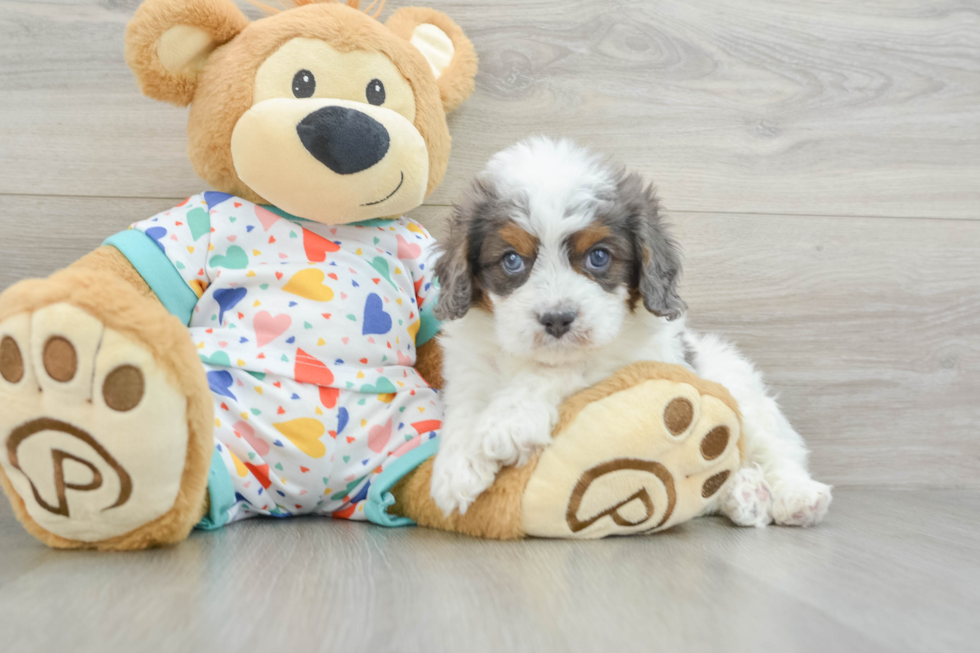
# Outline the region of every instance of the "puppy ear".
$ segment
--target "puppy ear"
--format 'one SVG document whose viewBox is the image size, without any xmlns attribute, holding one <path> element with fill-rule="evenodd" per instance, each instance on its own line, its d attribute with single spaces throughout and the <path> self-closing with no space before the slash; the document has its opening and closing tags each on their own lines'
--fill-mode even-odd
<svg viewBox="0 0 980 653">
<path fill-rule="evenodd" d="M 458 25 L 444 14 L 432 9 L 416 7 L 406 7 L 395 12 L 384 24 L 396 34 L 408 41 L 419 50 L 427 61 L 437 82 L 444 109 L 448 114 L 466 100 L 473 91 L 478 62 L 474 47 Z"/>
<path fill-rule="evenodd" d="M 441 245 L 443 253 L 435 265 L 436 276 L 440 284 L 440 293 L 433 313 L 440 321 L 462 318 L 469 310 L 479 289 L 474 285 L 480 252 L 489 222 L 488 216 L 496 200 L 496 196 L 491 186 L 478 177 L 467 192 L 462 202 L 455 206 L 449 236 Z"/>
<path fill-rule="evenodd" d="M 127 63 L 135 73 L 143 93 L 152 98 L 184 106 L 192 102 L 200 73 L 213 50 L 232 39 L 248 25 L 249 21 L 232 0 L 147 0 L 139 8 L 127 28 L 125 39 L 125 51 Z"/>
<path fill-rule="evenodd" d="M 460 207 L 454 209 L 453 223 L 450 229 L 449 238 L 441 243 L 443 252 L 435 266 L 435 274 L 441 287 L 434 312 L 435 317 L 442 321 L 454 320 L 463 317 L 468 311 L 472 303 L 473 290 L 472 269 L 469 260 L 469 247 L 468 228 L 460 214 Z"/>
<path fill-rule="evenodd" d="M 678 294 L 677 287 L 682 270 L 680 247 L 669 233 L 659 214 L 659 204 L 653 185 L 646 185 L 637 173 L 629 173 L 624 176 L 619 185 L 620 196 L 628 205 L 633 220 L 634 246 L 634 256 L 636 263 L 636 287 L 642 297 L 645 308 L 653 314 L 672 320 L 679 318 L 688 307 Z"/>
</svg>

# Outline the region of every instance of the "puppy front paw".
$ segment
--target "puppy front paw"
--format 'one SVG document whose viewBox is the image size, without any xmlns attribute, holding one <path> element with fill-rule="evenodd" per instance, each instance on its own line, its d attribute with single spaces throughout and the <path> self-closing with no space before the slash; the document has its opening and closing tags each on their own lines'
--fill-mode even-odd
<svg viewBox="0 0 980 653">
<path fill-rule="evenodd" d="M 736 525 L 740 526 L 761 528 L 772 522 L 772 496 L 770 488 L 763 475 L 762 470 L 754 467 L 746 467 L 735 473 L 727 485 L 721 498 L 720 507 L 722 512 L 728 516 Z"/>
<path fill-rule="evenodd" d="M 772 511 L 774 522 L 779 525 L 808 527 L 818 524 L 825 516 L 832 500 L 831 486 L 809 479 L 800 481 L 784 482 L 778 488 L 774 488 L 774 497 Z"/>
<path fill-rule="evenodd" d="M 510 465 L 523 466 L 537 453 L 551 441 L 551 431 L 557 419 L 557 411 L 548 406 L 531 403 L 492 402 L 477 425 L 475 431 L 482 444 L 482 450 L 485 455 L 505 466 Z"/>
<path fill-rule="evenodd" d="M 456 510 L 462 515 L 477 498 L 481 494 L 493 484 L 499 466 L 495 461 L 481 457 L 457 453 L 444 452 L 437 455 L 433 468 L 430 493 L 436 504 L 447 517 Z"/>
</svg>

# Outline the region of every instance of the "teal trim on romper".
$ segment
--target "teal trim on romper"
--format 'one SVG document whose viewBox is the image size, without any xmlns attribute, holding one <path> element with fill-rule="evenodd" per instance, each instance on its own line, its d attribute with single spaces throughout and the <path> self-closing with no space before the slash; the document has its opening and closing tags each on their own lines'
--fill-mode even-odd
<svg viewBox="0 0 980 653">
<path fill-rule="evenodd" d="M 166 309 L 181 320 L 185 325 L 189 325 L 198 297 L 177 271 L 172 262 L 157 243 L 143 232 L 135 229 L 131 229 L 116 234 L 105 240 L 103 244 L 112 246 L 119 250 L 129 261 L 154 292 Z"/>
<path fill-rule="evenodd" d="M 397 502 L 390 491 L 393 486 L 405 476 L 437 453 L 439 446 L 439 436 L 431 439 L 408 452 L 396 460 L 373 481 L 369 489 L 364 511 L 368 519 L 375 524 L 388 527 L 396 527 L 414 525 L 414 521 L 406 517 L 399 517 L 391 515 L 386 510 Z"/>
<path fill-rule="evenodd" d="M 441 328 L 441 322 L 434 316 L 433 311 L 437 301 L 437 296 L 433 296 L 427 299 L 426 306 L 420 312 L 420 327 L 416 337 L 416 347 L 420 347 L 425 344 L 437 335 Z"/>
<path fill-rule="evenodd" d="M 210 503 L 209 511 L 194 528 L 201 530 L 216 530 L 227 524 L 230 518 L 229 512 L 236 502 L 235 491 L 229 474 L 218 450 L 214 450 L 208 474 L 208 491 Z"/>
</svg>

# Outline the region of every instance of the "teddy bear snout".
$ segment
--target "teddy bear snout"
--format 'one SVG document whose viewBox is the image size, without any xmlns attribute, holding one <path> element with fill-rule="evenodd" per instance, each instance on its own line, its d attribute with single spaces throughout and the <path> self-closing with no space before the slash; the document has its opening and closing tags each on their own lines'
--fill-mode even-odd
<svg viewBox="0 0 980 653">
<path fill-rule="evenodd" d="M 390 145 L 390 136 L 387 129 L 380 122 L 363 112 L 342 106 L 328 106 L 317 110 L 305 117 L 297 126 L 297 133 L 305 148 L 318 160 L 335 173 L 343 175 L 352 174 L 371 168 L 385 157 Z"/>
</svg>

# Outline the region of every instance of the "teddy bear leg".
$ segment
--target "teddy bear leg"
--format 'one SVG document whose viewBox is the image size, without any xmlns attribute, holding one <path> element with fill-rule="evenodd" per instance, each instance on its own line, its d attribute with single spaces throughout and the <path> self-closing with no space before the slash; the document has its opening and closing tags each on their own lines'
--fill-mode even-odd
<svg viewBox="0 0 980 653">
<path fill-rule="evenodd" d="M 430 497 L 431 459 L 393 490 L 397 502 L 390 508 L 422 525 L 488 538 L 513 539 L 528 535 L 561 538 L 593 538 L 660 531 L 715 509 L 721 489 L 740 465 L 740 419 L 735 402 L 722 386 L 702 380 L 679 366 L 640 362 L 564 402 L 552 443 L 525 467 L 503 469 L 492 487 L 477 499 L 465 515 L 444 516 Z"/>
<path fill-rule="evenodd" d="M 29 532 L 48 545 L 59 548 L 136 549 L 182 541 L 203 514 L 212 446 L 213 404 L 206 378 L 185 326 L 169 314 L 118 251 L 105 247 L 48 279 L 23 281 L 0 295 L 0 481 L 18 517 Z"/>
<path fill-rule="evenodd" d="M 518 539 L 525 536 L 522 517 L 522 506 L 524 490 L 535 469 L 536 459 L 521 467 L 510 467 L 502 469 L 492 486 L 487 490 L 472 504 L 464 515 L 455 512 L 447 517 L 436 504 L 430 493 L 433 459 L 429 459 L 410 474 L 406 476 L 391 490 L 396 502 L 388 509 L 390 513 L 410 518 L 421 526 L 462 533 L 476 537 L 505 540 Z"/>
</svg>

